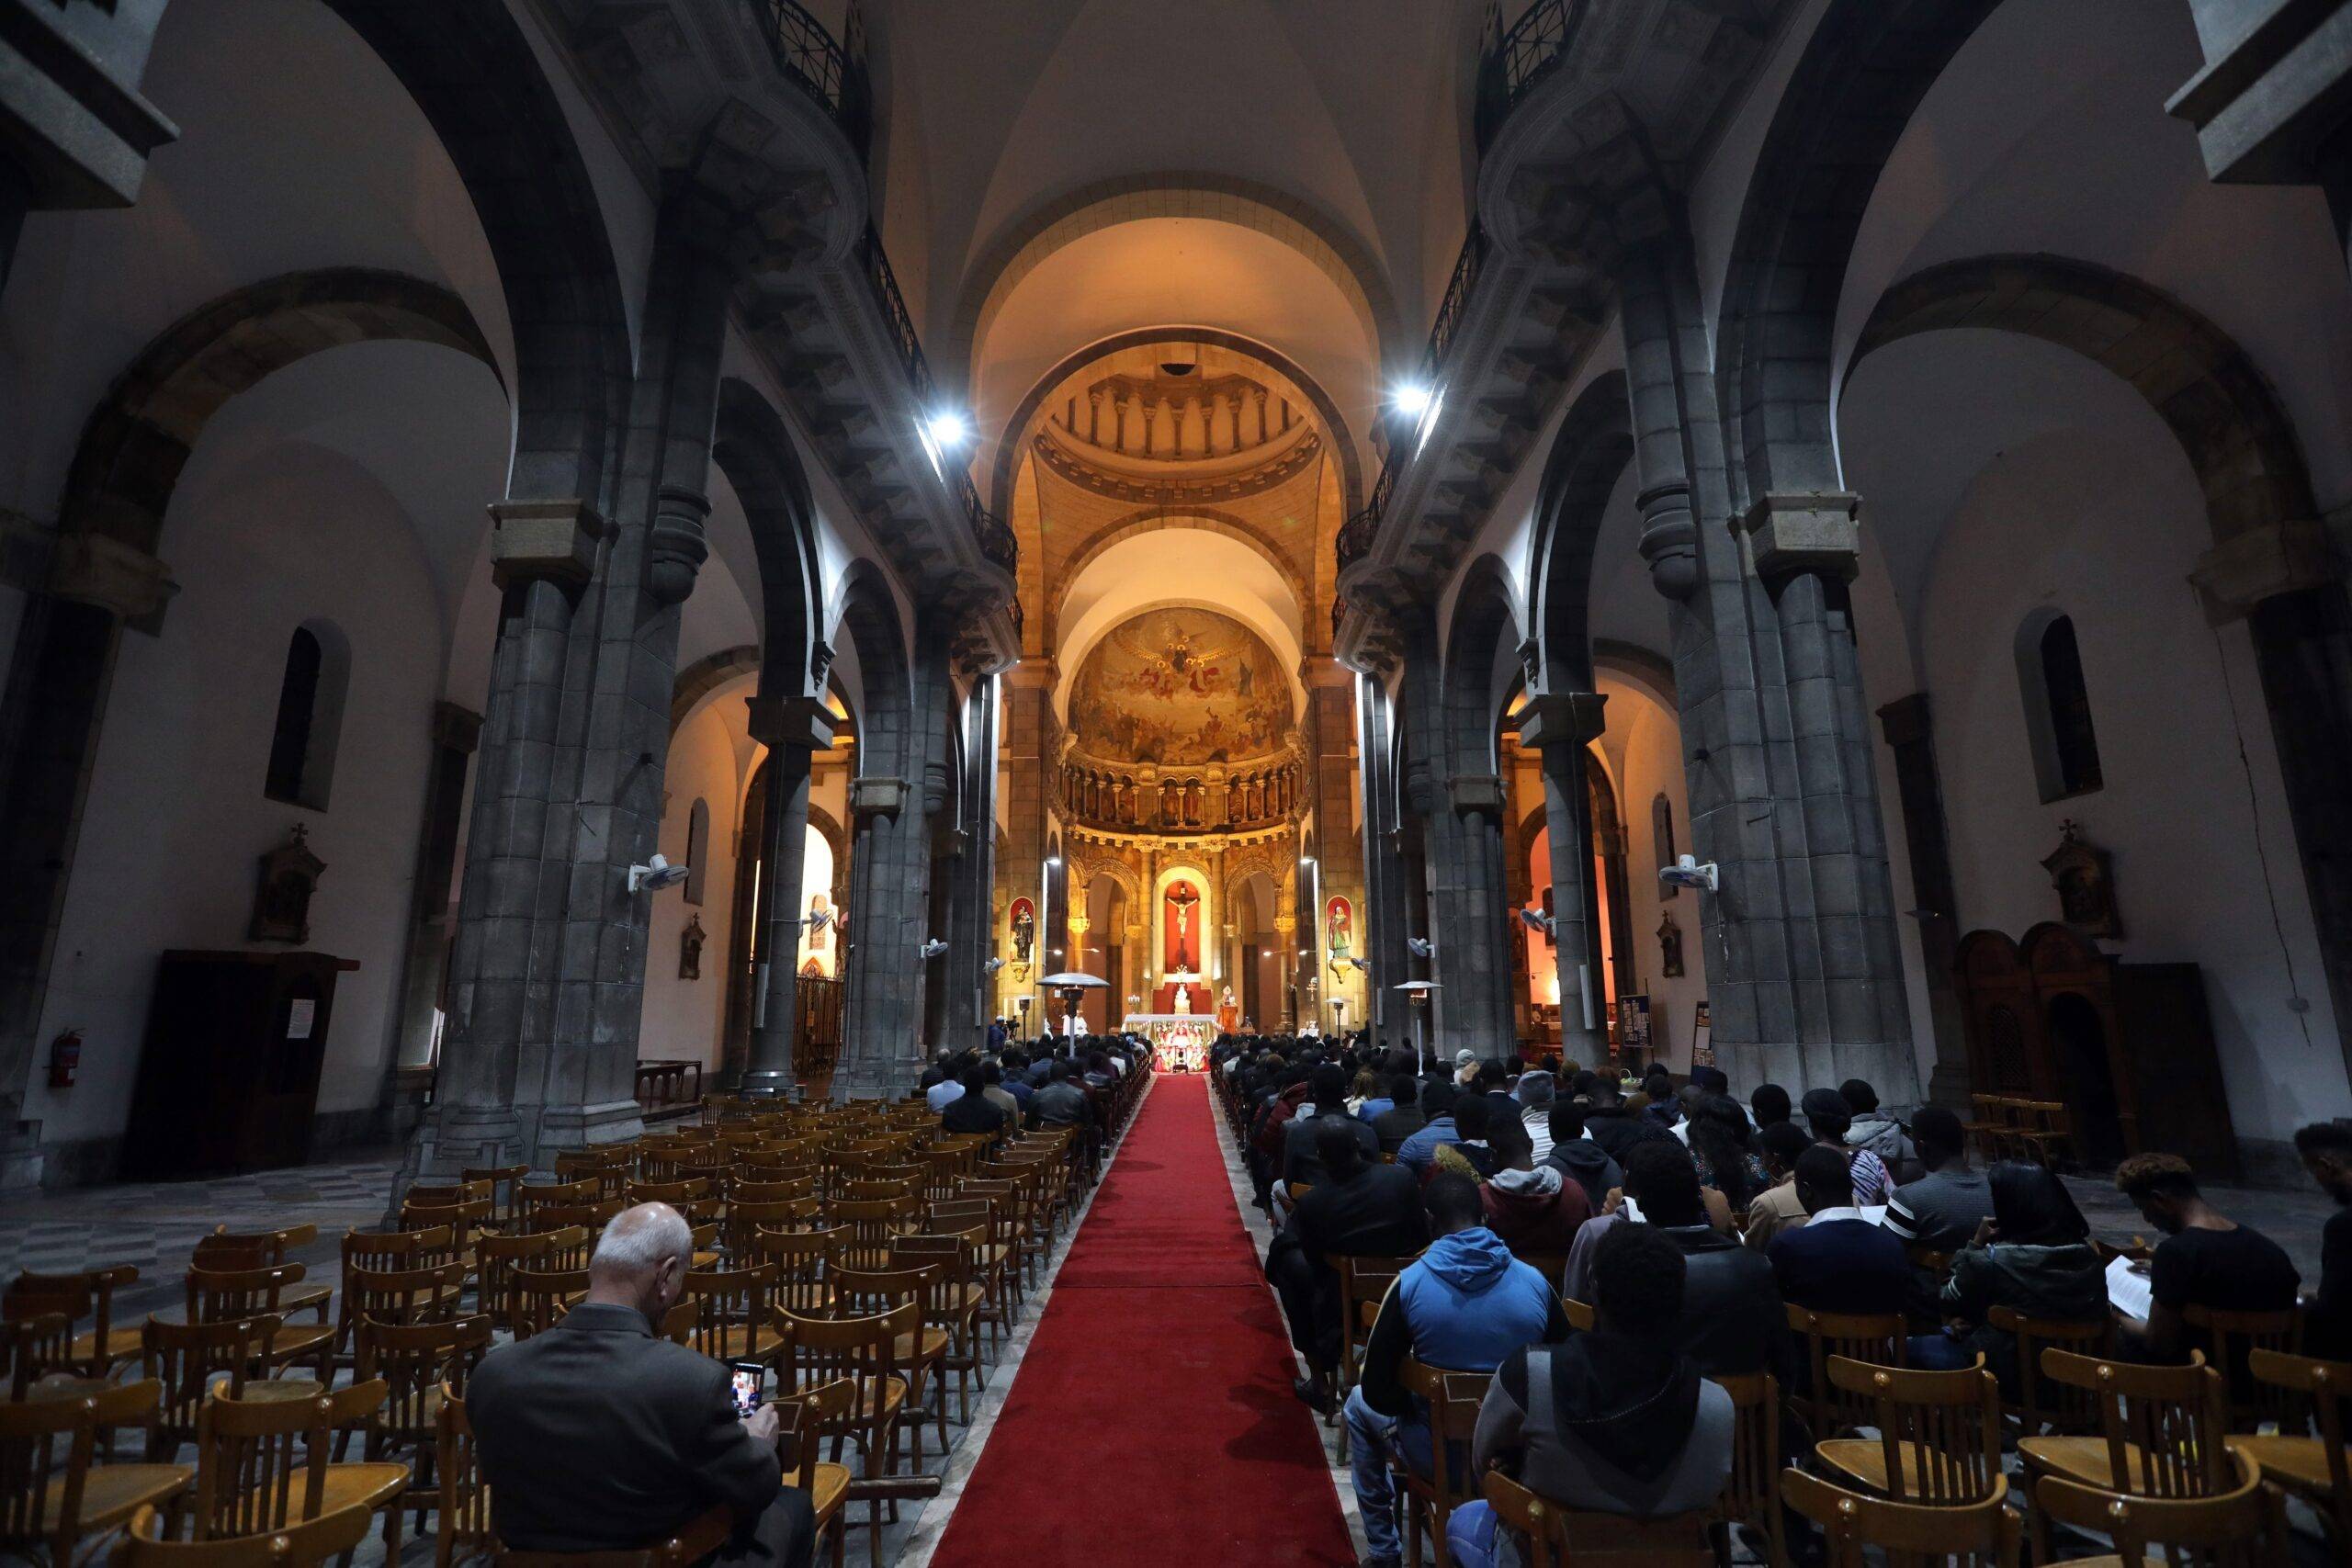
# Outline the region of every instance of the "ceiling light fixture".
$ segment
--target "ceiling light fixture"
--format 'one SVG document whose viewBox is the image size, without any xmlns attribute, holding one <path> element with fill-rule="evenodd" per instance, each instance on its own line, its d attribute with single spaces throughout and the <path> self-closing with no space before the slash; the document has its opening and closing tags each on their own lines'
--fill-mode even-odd
<svg viewBox="0 0 2352 1568">
<path fill-rule="evenodd" d="M 971 434 L 969 422 L 961 412 L 947 410 L 933 413 L 927 421 L 927 431 L 933 442 L 943 451 L 954 450 L 964 445 Z"/>
<path fill-rule="evenodd" d="M 1394 389 L 1391 395 L 1392 401 L 1398 410 L 1409 417 L 1418 418 L 1429 409 L 1435 394 L 1430 387 L 1418 383 L 1405 383 Z"/>
</svg>

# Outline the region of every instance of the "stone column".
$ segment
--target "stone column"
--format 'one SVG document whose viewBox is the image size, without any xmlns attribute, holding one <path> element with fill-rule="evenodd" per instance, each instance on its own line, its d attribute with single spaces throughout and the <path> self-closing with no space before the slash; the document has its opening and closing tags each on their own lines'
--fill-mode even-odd
<svg viewBox="0 0 2352 1568">
<path fill-rule="evenodd" d="M 1629 254 L 1619 276 L 1643 528 L 1639 547 L 1669 605 L 1694 854 L 1720 865 L 1721 892 L 1700 897 L 1715 1043 L 1736 1091 L 1769 1078 L 1797 1089 L 1864 1077 L 1891 1106 L 1908 1106 L 1918 1097 L 1868 730 L 1847 596 L 1859 543 L 1855 498 L 1825 492 L 1764 494 L 1734 514 L 1705 318 L 1687 243 L 1672 241 Z"/>
<path fill-rule="evenodd" d="M 1362 840 L 1367 889 L 1359 926 L 1358 955 L 1367 961 L 1366 999 L 1374 1040 L 1384 1047 L 1410 1047 L 1410 1021 L 1404 998 L 1392 988 L 1408 977 L 1403 874 L 1396 836 L 1397 827 L 1386 692 L 1376 677 L 1358 676 L 1358 712 L 1363 797 Z"/>
<path fill-rule="evenodd" d="M 1894 762 L 1934 1041 L 1934 1062 L 1928 1090 L 1929 1100 L 1959 1112 L 1972 1108 L 1963 1018 L 1956 988 L 1957 908 L 1944 805 L 1941 797 L 1928 695 L 1922 691 L 1899 699 L 1877 709 L 1883 734 Z"/>
<path fill-rule="evenodd" d="M 1313 766 L 1311 798 L 1317 818 L 1322 908 L 1313 911 L 1317 930 L 1322 932 L 1323 950 L 1316 954 L 1328 1024 L 1329 1001 L 1345 1000 L 1349 1028 L 1368 1022 L 1365 974 L 1344 962 L 1335 974 L 1330 963 L 1328 909 L 1332 897 L 1347 897 L 1353 914 L 1348 955 L 1364 958 L 1369 920 L 1363 836 L 1351 829 L 1361 771 L 1370 764 L 1357 745 L 1356 676 L 1329 660 L 1311 660 L 1308 671 Z"/>
<path fill-rule="evenodd" d="M 553 1149 L 631 1137 L 640 1125 L 634 1088 L 650 895 L 627 891 L 627 868 L 648 859 L 657 842 L 680 610 L 706 553 L 702 526 L 730 268 L 724 252 L 730 215 L 688 181 L 674 176 L 664 193 L 611 523 L 583 499 L 512 500 L 493 504 L 492 568 L 503 596 L 471 818 L 442 1078 L 435 1113 L 412 1149 L 405 1174 L 447 1175 L 465 1166 L 545 1160 Z"/>
<path fill-rule="evenodd" d="M 1608 1050 L 1602 977 L 1593 971 L 1590 960 L 1598 937 L 1591 876 L 1592 856 L 1587 747 L 1603 732 L 1605 697 L 1594 692 L 1530 697 L 1521 711 L 1521 741 L 1539 752 L 1542 761 L 1553 893 L 1554 939 L 1559 969 L 1562 1042 L 1564 1058 L 1589 1065 L 1603 1059 Z"/>
<path fill-rule="evenodd" d="M 481 739 L 482 716 L 444 700 L 434 705 L 433 735 L 407 926 L 394 1062 L 396 1068 L 422 1068 L 431 1061 L 435 1021 L 447 969 L 451 927 L 450 895 L 456 881 L 458 849 L 467 773 Z"/>
<path fill-rule="evenodd" d="M 746 1095 L 797 1097 L 797 953 L 807 912 L 802 895 L 813 757 L 833 745 L 832 717 L 820 699 L 807 696 L 775 697 L 762 695 L 747 703 L 750 735 L 768 750 L 764 818 L 757 829 L 763 835 L 763 876 L 753 918 L 758 934 L 752 1027 L 741 1091 Z"/>
<path fill-rule="evenodd" d="M 964 844 L 956 864 L 956 890 L 946 936 L 951 948 L 942 961 L 948 977 L 949 1009 L 947 1045 L 969 1037 L 982 1038 L 992 1016 L 985 963 L 995 954 L 990 924 L 995 853 L 996 737 L 1000 679 L 988 675 L 979 679 L 964 703 L 966 767 L 960 791 Z"/>
<path fill-rule="evenodd" d="M 1006 796 L 1004 855 L 994 870 L 1006 924 L 992 933 L 1009 964 L 995 977 L 996 1011 L 1020 1021 L 1019 998 L 1031 997 L 1030 1028 L 1040 1021 L 1035 981 L 1051 969 L 1045 953 L 1051 944 L 1042 897 L 1047 809 L 1046 769 L 1049 766 L 1050 695 L 1058 672 L 1050 660 L 1025 660 L 1001 677 L 1002 722 L 999 759 Z M 1013 960 L 1018 956 L 1009 925 L 1013 900 L 1024 897 L 1035 907 L 1038 929 L 1025 976 Z"/>
</svg>

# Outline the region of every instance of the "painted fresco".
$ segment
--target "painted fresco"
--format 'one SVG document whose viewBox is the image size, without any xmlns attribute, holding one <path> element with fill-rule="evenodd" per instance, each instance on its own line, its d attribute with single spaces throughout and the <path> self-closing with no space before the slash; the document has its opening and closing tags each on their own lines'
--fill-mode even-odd
<svg viewBox="0 0 2352 1568">
<path fill-rule="evenodd" d="M 1165 765 L 1192 765 L 1261 757 L 1277 749 L 1288 735 L 1292 719 L 1289 688 L 1274 655 L 1254 633 L 1230 617 L 1194 608 L 1167 608 L 1143 613 L 1116 627 L 1091 650 L 1073 687 L 1069 709 L 1072 730 L 1087 751 L 1100 757 Z"/>
</svg>

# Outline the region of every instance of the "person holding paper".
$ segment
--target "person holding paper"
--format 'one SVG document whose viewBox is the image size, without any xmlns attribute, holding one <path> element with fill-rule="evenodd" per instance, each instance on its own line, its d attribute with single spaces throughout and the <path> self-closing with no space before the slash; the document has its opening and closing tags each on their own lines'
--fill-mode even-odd
<svg viewBox="0 0 2352 1568">
<path fill-rule="evenodd" d="M 2115 1185 L 2166 1238 L 2156 1247 L 2149 1268 L 2152 1303 L 2144 1321 L 2126 1315 L 2121 1325 L 2126 1340 L 2153 1359 L 2177 1362 L 2199 1346 L 2182 1314 L 2189 1305 L 2231 1312 L 2278 1312 L 2294 1308 L 2301 1278 L 2286 1253 L 2270 1238 L 2222 1214 L 2202 1195 L 2188 1164 L 2177 1155 L 2153 1153 L 2127 1157 L 2116 1170 Z M 2226 1369 L 2234 1382 L 2242 1377 L 2242 1368 Z"/>
</svg>

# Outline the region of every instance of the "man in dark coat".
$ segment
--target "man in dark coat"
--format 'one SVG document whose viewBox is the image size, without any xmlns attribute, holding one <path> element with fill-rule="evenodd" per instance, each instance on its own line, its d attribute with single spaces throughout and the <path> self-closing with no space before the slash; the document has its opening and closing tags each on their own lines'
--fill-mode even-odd
<svg viewBox="0 0 2352 1568">
<path fill-rule="evenodd" d="M 735 1532 L 715 1562 L 806 1568 L 814 1544 L 814 1519 L 807 1492 L 781 1486 L 777 1415 L 771 1405 L 739 1418 L 726 1365 L 657 1336 L 654 1327 L 681 1297 L 694 1241 L 685 1219 L 667 1204 L 649 1203 L 625 1212 L 606 1225 L 592 1258 L 587 1298 L 551 1330 L 491 1352 L 469 1381 L 466 1401 L 483 1477 L 492 1489 L 493 1527 L 510 1549 L 565 1552 L 623 1551 L 657 1544 L 720 1504 L 734 1517 Z"/>
<path fill-rule="evenodd" d="M 1336 1258 L 1341 1257 L 1407 1258 L 1420 1251 L 1429 1238 L 1419 1183 L 1407 1169 L 1366 1158 L 1353 1125 L 1344 1118 L 1317 1118 L 1312 1124 L 1317 1167 L 1323 1176 L 1292 1210 L 1269 1249 L 1265 1272 L 1280 1296 L 1295 1345 L 1308 1363 L 1311 1377 L 1294 1384 L 1298 1396 L 1323 1413 L 1330 1412 L 1343 1327 Z"/>
</svg>

